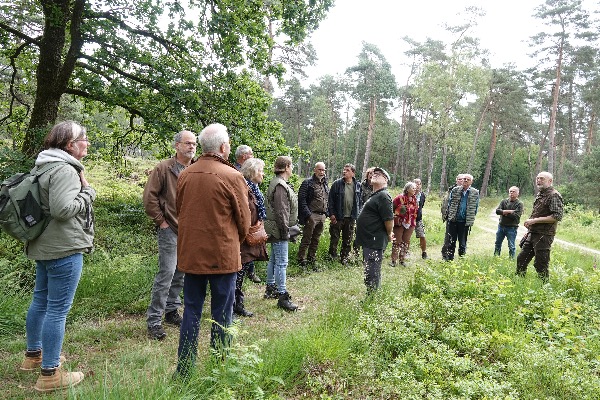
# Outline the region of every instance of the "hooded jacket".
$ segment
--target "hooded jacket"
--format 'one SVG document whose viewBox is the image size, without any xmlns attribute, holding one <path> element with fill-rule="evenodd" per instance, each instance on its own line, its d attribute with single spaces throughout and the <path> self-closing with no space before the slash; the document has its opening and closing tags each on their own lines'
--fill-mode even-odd
<svg viewBox="0 0 600 400">
<path fill-rule="evenodd" d="M 34 166 L 40 167 L 46 164 L 56 162 L 62 164 L 39 177 L 40 199 L 43 210 L 50 215 L 51 219 L 47 227 L 39 237 L 26 243 L 25 251 L 28 258 L 34 260 L 49 260 L 62 258 L 78 253 L 88 253 L 93 249 L 94 227 L 94 218 L 92 204 L 96 196 L 95 190 L 90 186 L 82 187 L 79 172 L 84 170 L 84 166 L 76 159 L 64 150 L 52 148 L 40 152 Z"/>
</svg>

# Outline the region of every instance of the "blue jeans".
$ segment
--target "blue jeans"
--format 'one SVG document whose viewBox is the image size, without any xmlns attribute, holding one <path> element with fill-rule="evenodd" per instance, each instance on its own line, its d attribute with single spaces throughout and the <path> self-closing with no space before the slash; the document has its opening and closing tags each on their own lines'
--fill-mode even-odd
<svg viewBox="0 0 600 400">
<path fill-rule="evenodd" d="M 286 241 L 271 242 L 271 253 L 267 268 L 267 279 L 266 281 L 267 285 L 271 285 L 275 284 L 279 293 L 282 294 L 286 292 L 286 274 L 288 262 L 288 242 Z"/>
<path fill-rule="evenodd" d="M 231 325 L 237 272 L 225 274 L 214 274 L 206 275 L 186 274 L 184 280 L 184 308 L 183 319 L 180 330 L 177 372 L 183 376 L 187 376 L 195 364 L 198 344 L 198 338 L 201 316 L 206 296 L 207 287 L 210 283 L 211 299 L 211 317 L 213 321 L 211 325 L 211 337 L 210 341 L 212 349 L 223 350 L 229 346 L 230 336 L 225 329 Z"/>
<path fill-rule="evenodd" d="M 505 226 L 499 224 L 498 229 L 496 235 L 495 249 L 494 254 L 499 256 L 501 253 L 502 242 L 506 236 L 507 240 L 509 252 L 510 259 L 515 259 L 516 250 L 515 243 L 517 232 L 518 227 L 514 226 Z"/>
<path fill-rule="evenodd" d="M 180 297 L 181 290 L 183 289 L 184 273 L 177 269 L 177 236 L 170 227 L 163 229 L 158 229 L 157 235 L 158 241 L 159 259 L 158 257 L 159 269 L 154 280 L 151 296 L 151 301 L 147 311 L 147 324 L 149 328 L 156 325 L 161 325 L 163 314 L 178 310 L 182 305 Z"/>
<path fill-rule="evenodd" d="M 36 275 L 33 299 L 26 317 L 27 351 L 43 350 L 42 368 L 57 368 L 64 338 L 66 317 L 71 307 L 81 275 L 83 263 L 83 254 L 77 253 L 63 258 L 52 260 L 42 260 L 36 261 Z"/>
</svg>

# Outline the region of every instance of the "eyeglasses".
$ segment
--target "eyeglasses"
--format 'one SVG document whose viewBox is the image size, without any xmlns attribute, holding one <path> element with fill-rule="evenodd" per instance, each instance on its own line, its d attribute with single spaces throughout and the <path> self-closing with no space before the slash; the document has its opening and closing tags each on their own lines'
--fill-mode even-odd
<svg viewBox="0 0 600 400">
<path fill-rule="evenodd" d="M 190 146 L 196 147 L 197 145 L 197 143 L 195 142 L 188 141 L 184 142 L 179 142 L 177 143 L 181 143 L 185 145 Z"/>
<path fill-rule="evenodd" d="M 90 140 L 88 138 L 85 138 L 81 139 L 76 139 L 72 141 L 74 142 L 85 142 L 90 143 Z"/>
</svg>

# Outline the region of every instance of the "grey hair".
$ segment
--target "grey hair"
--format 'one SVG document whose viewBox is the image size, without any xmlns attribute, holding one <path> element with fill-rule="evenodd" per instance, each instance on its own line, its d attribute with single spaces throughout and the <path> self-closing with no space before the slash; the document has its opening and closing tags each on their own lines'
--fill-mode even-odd
<svg viewBox="0 0 600 400">
<path fill-rule="evenodd" d="M 229 142 L 229 136 L 227 130 L 225 126 L 219 123 L 214 123 L 205 127 L 200 133 L 200 144 L 204 153 L 219 153 L 222 145 Z"/>
<path fill-rule="evenodd" d="M 235 152 L 235 156 L 237 160 L 238 159 L 244 155 L 252 152 L 252 148 L 250 146 L 246 145 L 241 145 L 239 146 L 238 146 Z"/>
<path fill-rule="evenodd" d="M 196 135 L 194 132 L 187 130 L 182 130 L 174 135 L 173 138 L 173 144 L 181 142 L 184 134 L 188 133 L 193 134 L 197 141 L 197 139 Z"/>
<path fill-rule="evenodd" d="M 76 139 L 85 137 L 86 133 L 86 128 L 74 121 L 70 120 L 66 120 L 53 126 L 47 135 L 44 141 L 44 149 L 57 148 L 57 149 L 66 150 L 68 144 L 72 141 Z"/>
<path fill-rule="evenodd" d="M 356 169 L 354 165 L 349 163 L 348 163 L 344 165 L 344 168 L 350 168 L 353 173 L 355 173 Z"/>
<path fill-rule="evenodd" d="M 412 181 L 410 181 L 405 184 L 403 191 L 404 194 L 407 194 L 408 191 L 411 187 L 414 190 L 416 190 L 416 184 Z"/>
<path fill-rule="evenodd" d="M 257 173 L 260 168 L 264 168 L 265 163 L 262 159 L 256 158 L 250 158 L 243 163 L 241 167 L 241 172 L 247 180 L 251 180 L 255 177 Z"/>
</svg>

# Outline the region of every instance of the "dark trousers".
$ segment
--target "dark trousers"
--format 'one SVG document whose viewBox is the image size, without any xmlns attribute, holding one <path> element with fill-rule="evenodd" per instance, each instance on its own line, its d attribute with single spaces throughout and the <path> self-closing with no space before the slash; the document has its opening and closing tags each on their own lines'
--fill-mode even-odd
<svg viewBox="0 0 600 400">
<path fill-rule="evenodd" d="M 454 259 L 456 248 L 456 243 L 458 240 L 459 246 L 458 253 L 460 257 L 466 255 L 467 239 L 469 228 L 465 224 L 465 222 L 454 222 L 448 221 L 446 225 L 446 231 L 444 243 L 442 250 L 442 256 L 444 260 L 450 261 Z"/>
<path fill-rule="evenodd" d="M 326 218 L 325 214 L 312 213 L 308 218 L 303 228 L 302 240 L 298 250 L 297 260 L 302 261 L 307 259 L 311 262 L 315 260 L 320 237 L 324 229 L 324 223 Z M 308 257 L 304 257 L 308 249 Z"/>
<path fill-rule="evenodd" d="M 236 272 L 227 274 L 198 275 L 186 273 L 184 281 L 184 307 L 183 320 L 181 325 L 178 352 L 178 358 L 177 373 L 184 376 L 188 375 L 195 364 L 197 352 L 199 327 L 208 284 L 210 284 L 211 298 L 211 317 L 213 321 L 211 328 L 211 348 L 222 349 L 228 347 L 230 339 L 224 328 L 231 326 L 235 288 Z"/>
<path fill-rule="evenodd" d="M 244 294 L 242 290 L 244 279 L 247 274 L 248 274 L 250 266 L 254 264 L 252 261 L 242 264 L 242 269 L 236 273 L 236 277 L 235 288 L 235 292 L 234 307 L 237 303 L 238 305 L 244 303 Z"/>
<path fill-rule="evenodd" d="M 364 276 L 364 281 L 367 288 L 367 293 L 371 293 L 379 288 L 381 283 L 381 267 L 383 259 L 383 249 L 377 249 L 363 248 Z"/>
<path fill-rule="evenodd" d="M 355 220 L 349 217 L 337 220 L 336 224 L 330 224 L 330 240 L 329 255 L 333 257 L 337 257 L 337 250 L 341 233 L 342 243 L 340 255 L 340 259 L 343 261 L 347 259 L 350 253 L 353 237 L 355 225 Z"/>
<path fill-rule="evenodd" d="M 527 270 L 527 267 L 531 260 L 535 257 L 534 266 L 538 275 L 542 280 L 547 281 L 549 277 L 549 273 L 548 269 L 550 258 L 550 250 L 555 236 L 545 234 L 535 233 L 528 233 L 528 236 L 524 242 L 521 250 L 517 258 L 517 274 L 524 276 Z"/>
</svg>

